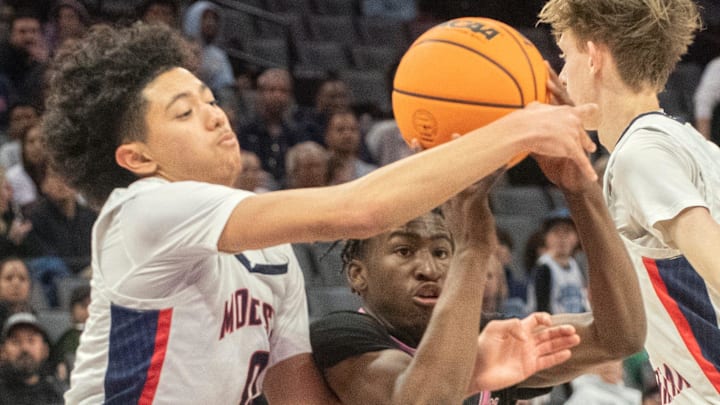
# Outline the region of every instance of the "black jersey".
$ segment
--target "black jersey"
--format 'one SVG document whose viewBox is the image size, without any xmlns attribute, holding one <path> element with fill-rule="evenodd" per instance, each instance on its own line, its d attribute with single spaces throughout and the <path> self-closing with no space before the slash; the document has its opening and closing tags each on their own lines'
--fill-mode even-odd
<svg viewBox="0 0 720 405">
<path fill-rule="evenodd" d="M 348 358 L 371 352 L 385 350 L 400 350 L 412 356 L 414 352 L 414 348 L 409 347 L 391 335 L 384 326 L 373 317 L 365 313 L 348 311 L 341 311 L 332 313 L 310 324 L 310 336 L 314 360 L 319 369 L 323 372 Z M 511 387 L 506 389 L 491 393 L 491 400 L 483 403 L 498 404 L 514 404 L 516 399 L 527 399 L 550 392 L 551 388 L 534 389 Z M 480 393 L 464 401 L 465 405 L 476 404 L 480 403 Z M 500 319 L 501 315 L 493 314 L 493 319 Z M 483 326 L 488 321 L 492 319 L 483 319 Z"/>
</svg>

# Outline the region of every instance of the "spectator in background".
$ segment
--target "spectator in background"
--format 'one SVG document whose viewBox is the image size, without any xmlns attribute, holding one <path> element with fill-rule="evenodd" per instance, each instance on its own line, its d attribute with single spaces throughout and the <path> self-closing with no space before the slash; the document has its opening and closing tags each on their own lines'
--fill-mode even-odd
<svg viewBox="0 0 720 405">
<path fill-rule="evenodd" d="M 291 77 L 287 70 L 274 68 L 264 72 L 257 78 L 257 93 L 254 119 L 238 129 L 237 134 L 242 149 L 254 152 L 261 161 L 263 169 L 272 175 L 274 181 L 278 184 L 283 184 L 285 175 L 285 155 L 288 149 L 304 139 L 304 135 L 296 130 L 294 124 L 288 120 L 287 114 L 293 98 Z"/>
<path fill-rule="evenodd" d="M 639 390 L 625 386 L 623 379 L 623 370 L 622 361 L 618 360 L 609 362 L 596 366 L 587 374 L 579 377 L 572 381 L 573 393 L 565 404 L 568 405 L 601 405 L 605 404 L 622 405 L 636 405 L 640 403 L 642 394 Z"/>
<path fill-rule="evenodd" d="M 402 136 L 395 120 L 389 119 L 374 123 L 370 128 L 365 138 L 365 142 L 370 156 L 379 166 L 383 166 L 408 156 L 413 153 L 412 151 Z"/>
<path fill-rule="evenodd" d="M 405 21 L 413 21 L 417 16 L 417 6 L 415 0 L 361 0 L 361 11 L 364 16 L 381 17 Z"/>
<path fill-rule="evenodd" d="M 47 156 L 43 143 L 40 124 L 36 124 L 28 128 L 25 134 L 20 137 L 21 141 L 21 161 L 8 168 L 6 174 L 6 178 L 13 190 L 13 198 L 12 203 L 22 211 L 24 215 L 27 215 L 31 205 L 36 202 L 38 197 L 39 183 L 45 175 L 47 163 Z"/>
<path fill-rule="evenodd" d="M 496 227 L 497 237 L 498 242 L 496 254 L 503 269 L 503 274 L 507 288 L 507 296 L 502 308 L 499 312 L 512 316 L 516 316 L 520 317 L 526 315 L 527 285 L 527 273 L 516 265 L 513 258 L 514 242 L 510 233 L 500 227 Z"/>
<path fill-rule="evenodd" d="M 389 118 L 374 122 L 369 128 L 365 137 L 365 142 L 369 156 L 378 166 L 384 166 L 395 161 L 399 160 L 412 154 L 412 150 L 404 139 L 394 118 L 388 117 Z M 387 95 L 390 105 L 392 104 L 392 94 L 394 78 L 399 62 L 396 62 L 389 67 L 385 74 L 385 83 L 387 91 Z"/>
<path fill-rule="evenodd" d="M 10 35 L 7 42 L 0 44 L 0 73 L 9 79 L 11 86 L 11 95 L 15 97 L 24 96 L 38 105 L 42 104 L 42 78 L 48 58 L 48 48 L 42 34 L 41 21 L 33 11 L 26 9 L 18 9 L 14 15 L 10 25 Z"/>
<path fill-rule="evenodd" d="M 139 19 L 148 24 L 161 23 L 173 28 L 178 28 L 179 5 L 176 0 L 144 0 L 138 8 L 137 13 Z"/>
<path fill-rule="evenodd" d="M 32 255 L 35 249 L 34 243 L 32 243 L 32 238 L 28 239 L 28 235 L 32 228 L 32 224 L 29 220 L 25 219 L 21 212 L 13 210 L 11 205 L 12 197 L 12 189 L 5 177 L 5 173 L 4 169 L 0 168 L 0 259 L 11 256 L 26 257 Z"/>
<path fill-rule="evenodd" d="M 286 155 L 286 167 L 287 175 L 285 188 L 321 187 L 328 184 L 328 168 L 329 152 L 321 145 L 312 141 L 304 141 L 290 148 Z"/>
<path fill-rule="evenodd" d="M 720 104 L 720 57 L 716 57 L 704 68 L 702 76 L 695 93 L 695 128 L 708 139 L 710 139 L 717 143 L 720 143 L 720 133 L 712 133 L 713 114 L 717 111 Z M 719 127 L 714 130 L 720 131 Z"/>
<path fill-rule="evenodd" d="M 539 229 L 532 233 L 527 239 L 524 247 L 523 256 L 523 265 L 527 273 L 529 273 L 536 263 L 538 258 L 544 254 L 546 249 L 544 235 L 542 229 Z"/>
<path fill-rule="evenodd" d="M 21 312 L 33 312 L 30 302 L 32 283 L 29 271 L 23 260 L 17 257 L 11 256 L 0 261 L 0 324 L 4 324 L 7 319 L 13 314 Z"/>
<path fill-rule="evenodd" d="M 527 291 L 527 312 L 540 311 L 552 314 L 583 313 L 590 310 L 587 303 L 584 277 L 583 272 L 573 255 L 579 247 L 579 237 L 574 222 L 567 209 L 563 208 L 552 211 L 542 224 L 542 234 L 544 251 L 531 269 Z M 572 388 L 568 382 L 553 388 L 550 398 L 564 400 L 571 394 Z"/>
<path fill-rule="evenodd" d="M 219 100 L 223 101 L 223 95 L 232 92 L 232 87 L 234 83 L 234 77 L 232 69 L 227 53 L 215 43 L 219 36 L 222 22 L 220 8 L 215 4 L 209 1 L 196 1 L 186 10 L 183 22 L 183 30 L 184 34 L 199 44 L 201 48 L 200 64 L 198 73 L 201 80 L 208 85 Z"/>
<path fill-rule="evenodd" d="M 573 221 L 567 209 L 560 209 L 552 212 L 544 222 L 542 228 L 544 237 L 545 253 L 539 257 L 531 272 L 531 281 L 528 287 L 528 310 L 548 312 L 552 314 L 569 313 L 582 313 L 589 309 L 586 304 L 585 283 L 582 271 L 573 256 L 579 245 L 579 237 Z"/>
<path fill-rule="evenodd" d="M 358 157 L 360 152 L 362 139 L 357 118 L 350 110 L 336 112 L 330 113 L 325 131 L 325 143 L 330 153 L 328 164 L 328 184 L 341 184 L 362 177 L 378 167 L 362 160 Z"/>
<path fill-rule="evenodd" d="M 507 281 L 502 264 L 497 260 L 493 260 L 488 267 L 484 291 L 483 295 L 482 310 L 486 313 L 503 313 L 503 310 L 508 297 L 508 286 Z"/>
<path fill-rule="evenodd" d="M 30 127 L 37 125 L 40 121 L 40 114 L 38 108 L 33 104 L 25 100 L 20 99 L 12 103 L 9 110 L 9 123 L 6 138 L 0 146 L 0 167 L 8 168 L 21 161 L 21 139 Z"/>
<path fill-rule="evenodd" d="M 345 286 L 345 278 L 338 269 L 342 268 L 341 249 L 336 241 L 318 241 L 311 243 L 293 243 L 292 247 L 301 266 L 306 286 Z M 328 185 L 328 166 L 329 152 L 321 145 L 312 141 L 304 141 L 290 148 L 286 155 L 286 166 L 287 174 L 285 188 L 321 187 Z"/>
<path fill-rule="evenodd" d="M 91 298 L 90 294 L 91 290 L 89 285 L 77 286 L 72 292 L 70 300 L 70 310 L 72 321 L 72 326 L 66 330 L 52 347 L 50 361 L 52 365 L 55 365 L 56 374 L 60 380 L 67 384 L 69 381 L 69 376 L 74 364 L 75 353 L 79 344 L 79 340 L 89 315 L 88 308 Z"/>
<path fill-rule="evenodd" d="M 234 185 L 235 188 L 250 191 L 257 193 L 262 193 L 277 188 L 272 181 L 269 174 L 262 169 L 260 160 L 255 153 L 246 150 L 242 150 L 242 171 L 238 176 Z M 272 183 L 272 186 L 268 187 L 268 183 Z"/>
<path fill-rule="evenodd" d="M 78 203 L 78 195 L 55 171 L 48 169 L 40 184 L 42 195 L 31 212 L 29 218 L 33 225 L 31 233 L 38 246 L 38 256 L 53 257 L 61 258 L 69 270 L 75 274 L 82 272 L 90 263 L 91 239 L 92 227 L 96 218 L 96 212 Z"/>
<path fill-rule="evenodd" d="M 335 112 L 350 110 L 352 105 L 352 97 L 348 85 L 336 75 L 332 73 L 320 83 L 315 94 L 314 101 L 314 105 L 310 108 L 299 108 L 293 113 L 294 119 L 298 124 L 308 139 L 315 141 L 325 146 L 323 132 L 328 120 L 329 115 Z"/>
<path fill-rule="evenodd" d="M 3 342 L 0 348 L 0 367 L 3 377 L 0 381 L 0 403 L 18 405 L 63 404 L 63 393 L 65 388 L 54 376 L 46 374 L 47 361 L 49 356 L 50 342 L 47 334 L 35 316 L 30 313 L 23 312 L 12 315 L 4 325 L 2 333 Z"/>
<path fill-rule="evenodd" d="M 56 4 L 53 8 L 50 15 L 51 20 L 48 27 L 46 36 L 50 54 L 54 54 L 57 49 L 61 46 L 63 42 L 69 39 L 79 39 L 83 37 L 91 23 L 91 19 L 87 10 L 83 4 L 77 0 L 58 0 Z"/>
<path fill-rule="evenodd" d="M 11 101 L 12 86 L 8 78 L 4 74 L 0 74 L 0 144 L 1 144 L 8 140 L 6 134 L 8 123 L 9 109 Z M 0 5 L 0 11 L 2 6 Z"/>
</svg>

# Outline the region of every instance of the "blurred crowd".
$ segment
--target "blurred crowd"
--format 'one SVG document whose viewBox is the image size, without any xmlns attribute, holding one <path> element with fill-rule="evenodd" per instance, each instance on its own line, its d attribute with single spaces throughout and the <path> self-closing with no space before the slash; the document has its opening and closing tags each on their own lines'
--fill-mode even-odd
<svg viewBox="0 0 720 405">
<path fill-rule="evenodd" d="M 227 2 L 164 0 L 127 1 L 71 0 L 0 1 L 0 326 L 0 404 L 62 403 L 79 337 L 88 316 L 91 230 L 96 214 L 79 195 L 49 168 L 41 127 L 49 62 L 70 42 L 79 41 L 97 23 L 128 24 L 138 20 L 151 24 L 164 24 L 182 31 L 198 58 L 190 68 L 212 89 L 236 131 L 242 149 L 243 169 L 234 186 L 259 193 L 286 188 L 317 187 L 347 182 L 411 154 L 389 111 L 392 77 L 402 51 L 380 65 L 384 104 L 368 104 L 360 91 L 336 71 L 328 70 L 312 75 L 303 74 L 289 64 L 262 64 L 237 52 L 227 32 L 250 32 L 228 20 Z M 573 312 L 587 311 L 586 270 L 576 231 L 562 200 L 553 199 L 553 188 L 529 158 L 508 172 L 497 188 L 542 191 L 548 208 L 530 220 L 525 232 L 499 221 L 497 253 L 503 264 L 488 281 L 483 310 L 521 316 L 532 311 Z M 349 2 L 354 17 L 392 19 L 407 28 L 408 42 L 439 21 L 466 15 L 479 15 L 500 19 L 538 38 L 538 48 L 557 70 L 561 66 L 547 30 L 533 25 L 543 1 L 466 1 L 358 0 Z M 706 28 L 669 82 L 662 104 L 668 112 L 694 122 L 708 138 L 720 141 L 720 6 L 711 0 L 703 1 Z M 637 403 L 642 395 L 650 400 L 658 395 L 643 352 L 624 362 L 610 364 L 534 403 L 600 403 L 592 399 L 607 395 L 609 403 Z M 346 289 L 338 243 L 299 244 L 294 246 L 303 267 L 312 317 L 322 316 L 324 309 L 313 309 L 314 293 L 323 289 Z M 308 13 L 323 13 L 322 0 L 235 1 L 268 12 L 288 11 L 297 3 L 308 4 Z M 601 174 L 605 155 L 601 151 L 593 159 Z M 506 200 L 495 197 L 493 210 L 501 211 Z"/>
</svg>

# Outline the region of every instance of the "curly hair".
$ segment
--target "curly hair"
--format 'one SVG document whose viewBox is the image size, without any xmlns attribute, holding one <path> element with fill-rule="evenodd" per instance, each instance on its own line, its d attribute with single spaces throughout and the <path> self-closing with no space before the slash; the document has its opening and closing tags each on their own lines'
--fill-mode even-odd
<svg viewBox="0 0 720 405">
<path fill-rule="evenodd" d="M 693 0 L 549 0 L 539 14 L 540 22 L 550 24 L 556 36 L 569 29 L 576 35 L 580 49 L 585 49 L 586 41 L 594 41 L 608 46 L 616 62 L 619 74 L 625 84 L 635 91 L 640 91 L 645 85 L 651 85 L 657 92 L 662 90 L 675 66 L 694 39 L 694 34 L 702 26 L 700 16 Z"/>
<path fill-rule="evenodd" d="M 146 129 L 145 116 L 146 104 L 141 91 L 158 75 L 175 67 L 185 66 L 189 56 L 189 47 L 179 34 L 167 27 L 138 24 L 120 29 L 96 25 L 84 39 L 60 51 L 51 64 L 46 114 L 43 117 L 43 128 L 52 166 L 95 207 L 101 206 L 114 188 L 125 187 L 138 178 L 115 162 L 115 149 L 123 143 L 131 141 L 143 141 Z"/>
</svg>

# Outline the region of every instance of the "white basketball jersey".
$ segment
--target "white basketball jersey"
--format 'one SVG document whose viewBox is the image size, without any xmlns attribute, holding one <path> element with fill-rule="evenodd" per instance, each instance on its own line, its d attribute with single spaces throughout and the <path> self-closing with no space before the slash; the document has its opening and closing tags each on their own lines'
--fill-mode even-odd
<svg viewBox="0 0 720 405">
<path fill-rule="evenodd" d="M 640 281 L 648 323 L 646 347 L 658 381 L 663 404 L 720 404 L 720 293 L 708 286 L 679 250 L 667 243 L 659 222 L 673 218 L 686 208 L 699 206 L 708 208 L 715 220 L 720 220 L 720 150 L 713 144 L 707 141 L 693 128 L 658 112 L 641 115 L 633 121 L 619 141 L 609 160 L 604 181 L 604 190 L 608 206 L 621 236 L 629 251 Z"/>
<path fill-rule="evenodd" d="M 66 400 L 67 404 L 247 404 L 260 393 L 266 369 L 296 354 L 310 352 L 306 303 L 302 275 L 289 244 L 235 255 L 217 252 L 217 242 L 234 207 L 250 193 L 224 187 L 195 182 L 171 182 L 152 178 L 135 182 L 129 188 L 116 190 L 102 209 L 93 231 L 93 270 L 90 316 L 82 336 Z"/>
</svg>

